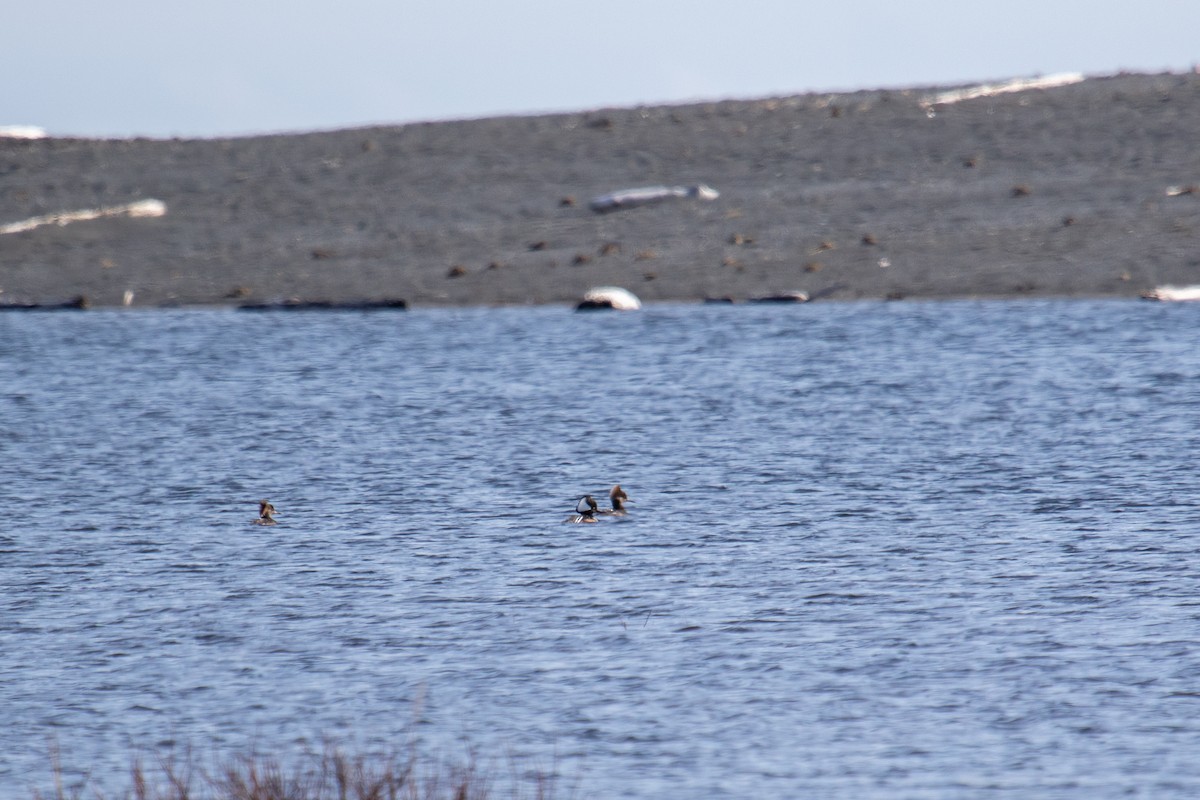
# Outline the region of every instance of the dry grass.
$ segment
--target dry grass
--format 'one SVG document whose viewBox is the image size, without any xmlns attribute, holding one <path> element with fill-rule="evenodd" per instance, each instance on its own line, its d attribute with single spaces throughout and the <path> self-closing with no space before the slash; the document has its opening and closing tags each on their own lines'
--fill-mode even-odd
<svg viewBox="0 0 1200 800">
<path fill-rule="evenodd" d="M 257 755 L 236 757 L 206 769 L 190 752 L 181 758 L 174 753 L 158 756 L 156 768 L 146 768 L 140 759 L 135 759 L 131 769 L 129 788 L 115 795 L 90 785 L 64 787 L 57 755 L 54 759 L 55 787 L 51 793 L 33 792 L 34 800 L 250 800 L 490 800 L 497 797 L 518 800 L 549 800 L 557 796 L 554 776 L 539 772 L 519 780 L 514 769 L 507 788 L 497 793 L 494 779 L 477 765 L 473 757 L 460 764 L 420 761 L 414 748 L 393 756 L 350 756 L 331 746 L 323 754 L 310 756 L 291 766 L 275 758 Z"/>
</svg>

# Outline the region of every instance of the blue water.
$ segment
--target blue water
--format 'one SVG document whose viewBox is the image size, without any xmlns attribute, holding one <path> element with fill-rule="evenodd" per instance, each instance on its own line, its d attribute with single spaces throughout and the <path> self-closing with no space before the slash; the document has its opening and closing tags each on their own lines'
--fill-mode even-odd
<svg viewBox="0 0 1200 800">
<path fill-rule="evenodd" d="M 172 747 L 238 755 L 252 748 L 285 757 L 332 739 L 372 753 L 414 734 L 436 753 L 462 749 L 559 773 L 586 798 L 1090 798 L 1195 796 L 1200 789 L 1200 308 L 1132 302 L 818 304 L 782 307 L 659 306 L 634 314 L 573 314 L 562 308 L 260 314 L 213 310 L 2 315 L 0 333 L 0 797 L 26 797 L 50 786 L 48 752 L 59 749 L 65 781 L 125 790 L 131 757 Z M 631 516 L 582 527 L 562 523 L 584 491 L 602 497 L 619 481 L 633 500 Z M 278 527 L 251 526 L 260 497 L 277 506 Z"/>
</svg>

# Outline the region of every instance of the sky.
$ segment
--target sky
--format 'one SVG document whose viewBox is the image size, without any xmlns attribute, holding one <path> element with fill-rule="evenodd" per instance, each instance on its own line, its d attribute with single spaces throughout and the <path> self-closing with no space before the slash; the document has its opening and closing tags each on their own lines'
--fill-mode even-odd
<svg viewBox="0 0 1200 800">
<path fill-rule="evenodd" d="M 944 86 L 1067 72 L 1091 75 L 1190 70 L 1200 61 L 1200 0 L 993 0 L 987 3 L 926 0 L 286 0 L 13 0 L 0 13 L 0 125 L 37 125 L 53 135 L 96 136 L 207 137 L 387 124 L 861 89 Z"/>
</svg>

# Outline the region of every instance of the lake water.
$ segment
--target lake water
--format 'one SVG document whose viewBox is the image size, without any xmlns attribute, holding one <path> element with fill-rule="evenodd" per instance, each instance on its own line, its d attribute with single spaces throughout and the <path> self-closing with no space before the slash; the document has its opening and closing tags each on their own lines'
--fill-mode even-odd
<svg viewBox="0 0 1200 800">
<path fill-rule="evenodd" d="M 1200 778 L 1200 307 L 1132 302 L 1032 301 L 764 306 L 657 306 L 632 314 L 574 314 L 562 308 L 251 314 L 220 310 L 5 314 L 0 326 L 0 797 L 25 797 L 48 786 L 49 750 L 58 747 L 68 784 L 82 776 L 124 791 L 131 756 L 173 746 L 235 755 L 252 748 L 286 757 L 331 738 L 371 753 L 415 732 L 430 748 L 558 771 L 585 798 L 1091 798 L 1196 796 Z M 618 481 L 632 498 L 632 515 L 585 526 L 562 524 L 581 493 L 605 494 Z M 251 526 L 260 497 L 277 506 L 278 527 Z"/>
</svg>

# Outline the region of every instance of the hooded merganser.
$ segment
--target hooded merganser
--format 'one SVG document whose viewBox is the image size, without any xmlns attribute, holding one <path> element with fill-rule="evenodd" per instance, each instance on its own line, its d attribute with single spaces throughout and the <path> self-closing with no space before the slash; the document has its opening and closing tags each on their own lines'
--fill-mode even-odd
<svg viewBox="0 0 1200 800">
<path fill-rule="evenodd" d="M 565 523 L 596 523 L 595 515 L 598 510 L 598 505 L 595 499 L 590 495 L 585 495 L 577 502 L 576 509 L 576 513 L 566 519 Z"/>
<path fill-rule="evenodd" d="M 611 505 L 611 509 L 603 510 L 597 512 L 603 515 L 624 516 L 628 515 L 624 503 L 629 500 L 626 492 L 618 484 L 613 486 L 609 493 Z"/>
<path fill-rule="evenodd" d="M 260 512 L 258 518 L 252 521 L 252 524 L 261 525 L 276 525 L 277 521 L 272 517 L 276 513 L 274 506 L 268 500 L 264 499 L 259 501 Z"/>
</svg>

